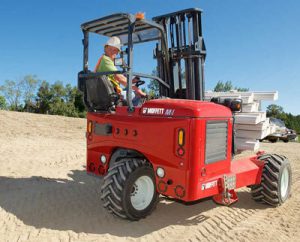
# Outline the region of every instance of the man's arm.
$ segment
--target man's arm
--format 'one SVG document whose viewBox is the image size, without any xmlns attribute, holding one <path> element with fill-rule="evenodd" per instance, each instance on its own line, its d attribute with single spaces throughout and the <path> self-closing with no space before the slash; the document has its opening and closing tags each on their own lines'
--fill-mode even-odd
<svg viewBox="0 0 300 242">
<path fill-rule="evenodd" d="M 127 79 L 124 75 L 120 74 L 116 74 L 114 75 L 115 79 L 116 80 L 121 84 L 126 87 L 127 85 Z"/>
<path fill-rule="evenodd" d="M 127 87 L 127 79 L 124 75 L 120 74 L 115 74 L 115 80 L 116 80 L 125 87 Z M 137 87 L 136 86 L 132 86 L 132 89 L 138 93 L 138 94 L 142 96 L 146 96 L 146 94 Z"/>
</svg>

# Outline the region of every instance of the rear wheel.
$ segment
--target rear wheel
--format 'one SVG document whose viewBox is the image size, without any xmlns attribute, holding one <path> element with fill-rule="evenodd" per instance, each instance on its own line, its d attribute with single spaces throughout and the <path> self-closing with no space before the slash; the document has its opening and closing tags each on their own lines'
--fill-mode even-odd
<svg viewBox="0 0 300 242">
<path fill-rule="evenodd" d="M 124 158 L 116 163 L 109 170 L 107 174 L 104 178 L 104 183 L 101 189 L 101 198 L 103 202 L 103 206 L 111 213 L 121 218 L 133 220 L 138 220 L 145 217 L 151 213 L 156 206 L 158 199 L 158 194 L 156 190 L 155 176 L 152 168 L 150 164 L 144 160 L 133 158 Z"/>
<path fill-rule="evenodd" d="M 260 202 L 264 202 L 273 206 L 277 206 L 285 202 L 288 198 L 290 194 L 291 188 L 291 183 L 292 177 L 291 168 L 289 162 L 286 157 L 277 155 L 275 154 L 270 155 L 263 155 L 258 158 L 266 163 L 262 173 L 261 184 L 252 186 L 251 189 L 252 197 L 255 201 Z"/>
</svg>

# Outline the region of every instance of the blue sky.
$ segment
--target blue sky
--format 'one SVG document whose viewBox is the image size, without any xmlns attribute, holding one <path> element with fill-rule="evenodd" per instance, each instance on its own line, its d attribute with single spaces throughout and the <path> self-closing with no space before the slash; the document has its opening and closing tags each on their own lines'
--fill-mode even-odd
<svg viewBox="0 0 300 242">
<path fill-rule="evenodd" d="M 184 1 L 174 0 L 155 1 L 121 0 L 53 0 L 49 1 L 31 0 L 1 0 L 0 11 L 0 25 L 2 34 L 0 40 L 0 85 L 5 79 L 16 80 L 28 74 L 36 74 L 39 79 L 46 80 L 52 83 L 58 80 L 76 85 L 77 72 L 82 69 L 82 33 L 80 29 L 80 24 L 87 21 L 117 12 L 126 12 L 135 13 L 139 11 L 145 12 L 146 18 L 150 19 L 154 16 L 187 8 L 196 7 L 203 9 L 203 32 L 207 49 L 207 56 L 205 69 L 206 83 L 206 89 L 212 89 L 219 80 L 232 81 L 235 86 L 247 87 L 255 91 L 279 90 L 279 100 L 274 103 L 283 106 L 285 111 L 300 115 L 300 83 L 300 0 L 274 0 L 270 1 L 258 0 L 197 0 Z M 153 43 L 142 46 L 137 46 L 134 57 L 135 71 L 150 73 L 156 64 L 152 59 Z M 102 52 L 102 45 L 107 39 L 93 36 L 90 63 L 92 70 L 98 57 Z"/>
</svg>

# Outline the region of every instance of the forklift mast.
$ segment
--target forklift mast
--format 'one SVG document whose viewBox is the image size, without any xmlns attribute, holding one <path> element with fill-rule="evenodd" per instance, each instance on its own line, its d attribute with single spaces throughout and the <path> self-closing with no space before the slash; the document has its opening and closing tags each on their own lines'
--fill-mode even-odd
<svg viewBox="0 0 300 242">
<path fill-rule="evenodd" d="M 206 50 L 204 40 L 202 34 L 202 27 L 201 18 L 202 10 L 195 8 L 193 8 L 155 17 L 152 20 L 163 26 L 169 48 L 166 50 L 162 49 L 161 39 L 158 43 L 154 51 L 154 56 L 157 60 L 157 69 L 158 75 L 161 79 L 166 81 L 170 86 L 169 90 L 164 89 L 160 84 L 160 94 L 172 98 L 196 100 L 204 100 L 204 65 L 206 54 Z"/>
</svg>

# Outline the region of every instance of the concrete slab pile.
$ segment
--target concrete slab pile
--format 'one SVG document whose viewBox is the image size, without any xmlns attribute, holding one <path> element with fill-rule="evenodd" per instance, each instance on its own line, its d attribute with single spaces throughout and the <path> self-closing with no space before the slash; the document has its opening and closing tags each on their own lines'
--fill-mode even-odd
<svg viewBox="0 0 300 242">
<path fill-rule="evenodd" d="M 270 134 L 275 132 L 275 126 L 271 125 L 268 118 L 266 116 L 266 111 L 260 111 L 262 101 L 274 101 L 278 99 L 278 91 L 271 91 L 263 92 L 259 91 L 249 92 L 239 92 L 235 91 L 227 92 L 218 92 L 206 91 L 205 94 L 205 100 L 209 100 L 214 97 L 227 98 L 238 98 L 242 99 L 242 112 L 234 114 L 235 124 L 235 148 L 239 151 L 248 150 L 252 150 L 254 151 L 259 149 L 259 140 L 262 139 Z"/>
</svg>

